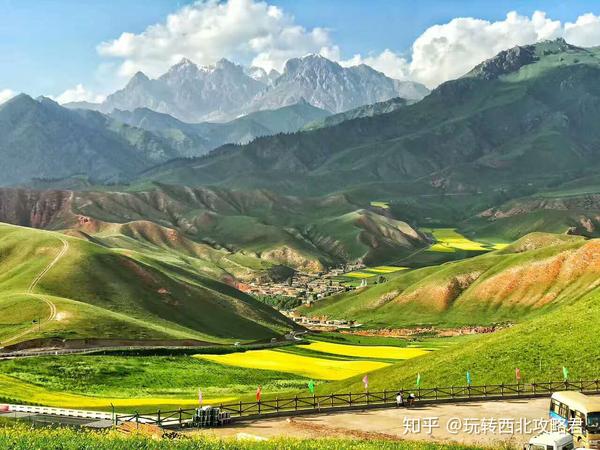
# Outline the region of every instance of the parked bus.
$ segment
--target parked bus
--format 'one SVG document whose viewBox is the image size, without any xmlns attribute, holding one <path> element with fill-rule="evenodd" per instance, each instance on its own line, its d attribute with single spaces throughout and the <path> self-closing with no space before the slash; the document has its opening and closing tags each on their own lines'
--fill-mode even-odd
<svg viewBox="0 0 600 450">
<path fill-rule="evenodd" d="M 557 392 L 552 395 L 549 414 L 551 419 L 561 422 L 568 431 L 574 436 L 575 446 L 596 449 L 600 449 L 600 397 L 591 397 L 578 392 Z"/>
</svg>

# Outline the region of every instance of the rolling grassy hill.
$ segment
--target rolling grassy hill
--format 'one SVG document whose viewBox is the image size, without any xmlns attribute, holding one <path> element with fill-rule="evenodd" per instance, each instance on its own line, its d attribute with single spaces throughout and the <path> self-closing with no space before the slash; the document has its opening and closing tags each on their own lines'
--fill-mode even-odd
<svg viewBox="0 0 600 450">
<path fill-rule="evenodd" d="M 503 249 L 462 261 L 448 263 L 400 273 L 386 283 L 331 297 L 300 310 L 307 315 L 356 320 L 370 327 L 409 327 L 423 325 L 451 326 L 472 325 L 484 325 L 503 322 L 518 322 L 573 302 L 597 287 L 600 268 L 598 257 L 600 250 L 600 240 L 586 240 L 581 237 L 535 233 L 526 236 Z"/>
<path fill-rule="evenodd" d="M 345 195 L 305 198 L 282 195 L 260 190 L 240 191 L 235 190 L 156 185 L 151 190 L 138 192 L 83 192 L 0 189 L 0 220 L 20 225 L 52 229 L 77 229 L 93 237 L 121 234 L 138 241 L 152 241 L 161 248 L 177 246 L 181 251 L 217 254 L 229 253 L 227 258 L 242 266 L 266 266 L 282 264 L 302 270 L 319 271 L 326 265 L 338 264 L 351 261 L 381 262 L 407 255 L 428 244 L 428 239 L 408 224 L 368 207 L 364 208 Z M 126 245 L 122 237 L 118 245 Z"/>
<path fill-rule="evenodd" d="M 597 337 L 600 332 L 600 324 L 597 319 L 600 314 L 600 288 L 592 287 L 583 296 L 564 303 L 548 313 L 492 334 L 480 336 L 469 341 L 468 345 L 453 346 L 373 372 L 369 374 L 369 388 L 374 391 L 381 389 L 415 389 L 415 383 L 418 372 L 422 377 L 422 387 L 462 386 L 466 385 L 465 377 L 466 371 L 471 371 L 473 385 L 509 383 L 515 383 L 515 368 L 520 368 L 524 382 L 563 380 L 562 366 L 568 367 L 571 380 L 596 379 L 600 370 L 600 349 L 597 344 Z M 363 391 L 362 376 L 319 387 L 320 392 Z"/>
<path fill-rule="evenodd" d="M 51 232 L 29 229 L 8 225 L 0 225 L 0 307 L 3 319 L 0 328 L 0 339 L 5 344 L 38 337 L 83 338 L 90 337 L 120 339 L 198 339 L 215 342 L 225 342 L 235 340 L 252 340 L 274 336 L 292 327 L 290 322 L 278 313 L 231 287 L 199 273 L 192 267 L 147 253 L 114 249 L 92 242 Z M 32 326 L 34 320 L 41 322 Z"/>
</svg>

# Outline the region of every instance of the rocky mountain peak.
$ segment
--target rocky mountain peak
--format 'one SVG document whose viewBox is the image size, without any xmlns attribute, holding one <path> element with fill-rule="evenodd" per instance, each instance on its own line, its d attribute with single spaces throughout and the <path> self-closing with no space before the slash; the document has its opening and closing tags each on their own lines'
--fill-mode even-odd
<svg viewBox="0 0 600 450">
<path fill-rule="evenodd" d="M 127 87 L 133 87 L 141 85 L 151 80 L 141 71 L 138 71 L 130 80 L 127 85 Z"/>
<path fill-rule="evenodd" d="M 570 45 L 562 38 L 556 38 L 558 39 L 543 41 L 532 45 L 518 46 L 502 51 L 495 56 L 485 61 L 478 65 L 465 76 L 489 80 L 498 78 L 499 76 L 518 71 L 522 67 L 533 63 L 539 60 L 543 56 L 551 54 L 556 54 L 572 50 L 583 51 L 580 48 Z"/>
<path fill-rule="evenodd" d="M 517 71 L 522 67 L 526 65 L 531 64 L 538 59 L 534 46 L 517 46 L 507 50 L 502 51 L 495 56 L 483 62 L 474 68 L 467 76 L 481 79 L 490 80 L 495 79 L 502 75 Z"/>
<path fill-rule="evenodd" d="M 299 58 L 293 58 L 287 61 L 284 67 L 282 78 L 284 76 L 293 76 L 299 73 L 303 73 L 314 72 L 318 70 L 328 70 L 334 72 L 344 70 L 341 66 L 335 62 L 328 59 L 320 55 L 314 54 L 310 54 Z"/>
<path fill-rule="evenodd" d="M 24 93 L 21 93 L 11 98 L 2 104 L 1 106 L 5 107 L 9 105 L 24 104 L 35 104 L 36 101 L 30 96 Z"/>
<path fill-rule="evenodd" d="M 239 71 L 244 69 L 240 66 L 236 64 L 225 58 L 220 58 L 215 64 L 215 68 L 223 70 L 232 70 Z"/>
</svg>

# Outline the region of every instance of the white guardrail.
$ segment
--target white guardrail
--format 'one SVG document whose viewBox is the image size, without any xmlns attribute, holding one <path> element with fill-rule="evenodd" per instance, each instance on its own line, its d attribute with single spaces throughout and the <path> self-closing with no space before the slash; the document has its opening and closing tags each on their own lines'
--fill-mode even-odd
<svg viewBox="0 0 600 450">
<path fill-rule="evenodd" d="M 39 406 L 20 405 L 10 404 L 0 404 L 0 413 L 8 413 L 17 412 L 66 417 L 85 418 L 100 420 L 113 420 L 113 416 L 111 413 L 98 411 L 90 411 L 70 409 L 58 408 Z"/>
</svg>

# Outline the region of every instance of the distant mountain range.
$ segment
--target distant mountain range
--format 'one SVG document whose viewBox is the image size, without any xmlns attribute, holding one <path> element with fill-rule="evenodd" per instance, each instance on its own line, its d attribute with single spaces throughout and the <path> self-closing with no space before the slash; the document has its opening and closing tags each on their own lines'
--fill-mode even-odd
<svg viewBox="0 0 600 450">
<path fill-rule="evenodd" d="M 143 171 L 155 165 L 175 158 L 200 156 L 225 143 L 247 143 L 260 136 L 293 132 L 316 120 L 329 116 L 328 112 L 310 105 L 304 101 L 276 110 L 266 110 L 252 113 L 227 123 L 207 123 L 191 124 L 180 121 L 171 116 L 143 108 L 127 111 L 114 110 L 110 115 L 84 109 L 68 109 L 47 98 L 34 99 L 22 94 L 0 106 L 0 167 L 11 168 L 0 173 L 0 185 L 28 183 L 33 179 L 59 179 L 80 176 L 96 183 L 118 183 L 126 181 Z"/>
<path fill-rule="evenodd" d="M 147 131 L 122 124 L 107 116 L 95 111 L 83 110 L 69 110 L 46 98 L 34 99 L 22 93 L 0 106 L 0 167 L 5 168 L 0 175 L 0 185 L 27 182 L 34 178 L 60 178 L 80 175 L 89 176 L 99 182 L 118 182 L 133 174 L 158 163 L 177 157 L 178 153 L 167 141 Z"/>
<path fill-rule="evenodd" d="M 167 114 L 159 113 L 147 108 L 138 108 L 132 111 L 113 110 L 110 116 L 120 122 L 152 132 L 170 141 L 180 152 L 181 156 L 197 156 L 227 143 L 246 144 L 258 137 L 272 135 L 280 133 L 291 133 L 303 128 L 308 123 L 322 120 L 331 114 L 327 111 L 314 107 L 301 99 L 298 103 L 273 110 L 266 110 L 254 112 L 229 122 L 221 123 L 208 122 L 193 124 L 182 122 Z"/>
<path fill-rule="evenodd" d="M 107 113 L 117 110 L 132 111 L 139 108 L 145 108 L 170 115 L 182 121 L 193 123 L 209 121 L 228 121 L 256 111 L 276 109 L 295 104 L 303 100 L 314 106 L 332 113 L 338 113 L 369 104 L 384 101 L 394 97 L 400 97 L 410 100 L 419 100 L 429 93 L 428 89 L 418 83 L 394 80 L 364 64 L 346 68 L 319 55 L 309 55 L 304 57 L 291 59 L 286 64 L 282 75 L 273 70 L 267 74 L 263 69 L 255 68 L 246 69 L 225 59 L 218 61 L 214 66 L 200 67 L 185 58 L 157 79 L 151 79 L 139 71 L 124 88 L 108 96 L 101 105 L 83 102 L 65 104 L 66 107 L 92 109 Z"/>
</svg>

